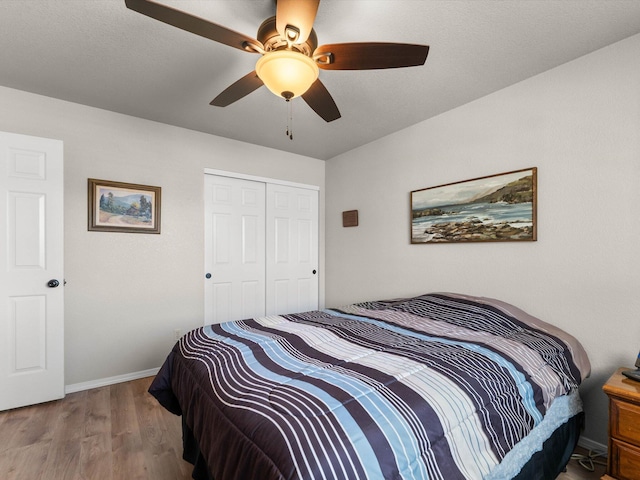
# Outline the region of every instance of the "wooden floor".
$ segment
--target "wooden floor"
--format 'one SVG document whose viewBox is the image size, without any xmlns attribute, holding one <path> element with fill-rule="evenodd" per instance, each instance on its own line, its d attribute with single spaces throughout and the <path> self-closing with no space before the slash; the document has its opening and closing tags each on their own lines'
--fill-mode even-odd
<svg viewBox="0 0 640 480">
<path fill-rule="evenodd" d="M 146 391 L 152 378 L 145 379 L 69 394 L 62 400 L 0 413 L 0 478 L 4 480 L 63 480 L 70 479 L 112 480 L 137 479 L 172 480 L 191 479 L 190 465 L 181 458 L 182 452 L 180 418 L 166 411 Z"/>
<path fill-rule="evenodd" d="M 62 400 L 0 413 L 0 479 L 7 480 L 144 480 L 186 480 L 191 478 L 191 466 L 180 457 L 182 453 L 180 419 L 163 409 L 147 392 L 151 377 L 138 380 L 71 394 Z M 604 467 L 596 465 L 596 472 L 590 473 L 572 460 L 567 471 L 559 476 L 557 480 L 596 480 L 604 473 Z"/>
</svg>

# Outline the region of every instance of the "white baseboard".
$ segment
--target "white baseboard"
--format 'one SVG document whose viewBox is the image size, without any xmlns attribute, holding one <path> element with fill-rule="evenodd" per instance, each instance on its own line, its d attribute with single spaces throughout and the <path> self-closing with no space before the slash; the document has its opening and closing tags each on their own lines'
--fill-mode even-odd
<svg viewBox="0 0 640 480">
<path fill-rule="evenodd" d="M 581 436 L 578 441 L 578 445 L 584 449 L 599 453 L 605 456 L 607 455 L 607 451 L 608 449 L 607 445 L 604 445 L 598 442 L 592 440 L 583 436 Z"/>
<path fill-rule="evenodd" d="M 72 393 L 115 384 L 125 382 L 156 375 L 160 368 L 152 368 L 152 369 L 104 378 L 90 381 L 67 385 L 65 387 L 65 394 Z"/>
</svg>

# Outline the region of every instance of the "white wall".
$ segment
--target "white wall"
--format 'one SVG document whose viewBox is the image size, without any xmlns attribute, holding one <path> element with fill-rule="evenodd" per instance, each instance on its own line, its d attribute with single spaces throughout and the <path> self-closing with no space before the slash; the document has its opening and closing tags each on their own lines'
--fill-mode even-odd
<svg viewBox="0 0 640 480">
<path fill-rule="evenodd" d="M 159 367 L 174 343 L 174 329 L 186 330 L 202 325 L 204 306 L 204 242 L 203 175 L 206 167 L 320 186 L 320 274 L 324 263 L 324 162 L 317 160 L 49 98 L 0 87 L 0 130 L 64 140 L 65 155 L 65 295 L 65 384 L 72 385 Z M 87 178 L 96 178 L 162 187 L 161 235 L 91 232 L 87 231 Z M 321 301 L 324 294 L 321 274 Z"/>
<path fill-rule="evenodd" d="M 328 161 L 327 165 L 326 242 L 326 304 L 331 306 L 372 299 L 412 295 L 434 291 L 449 291 L 501 298 L 569 331 L 583 343 L 592 361 L 592 375 L 581 388 L 587 416 L 586 438 L 606 444 L 607 400 L 600 387 L 619 365 L 632 366 L 640 345 L 640 246 L 640 187 L 640 36 L 636 36 Z M 538 242 L 508 243 L 410 245 L 409 191 L 534 166 L 538 167 Z M 359 209 L 360 227 L 341 227 L 341 211 Z"/>
</svg>

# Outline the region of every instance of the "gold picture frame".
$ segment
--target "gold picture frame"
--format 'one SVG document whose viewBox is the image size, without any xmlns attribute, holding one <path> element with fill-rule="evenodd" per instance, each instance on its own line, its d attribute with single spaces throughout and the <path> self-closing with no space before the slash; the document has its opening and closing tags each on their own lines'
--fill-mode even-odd
<svg viewBox="0 0 640 480">
<path fill-rule="evenodd" d="M 135 233 L 160 234 L 161 202 L 161 187 L 95 179 L 88 178 L 88 231 Z"/>
</svg>

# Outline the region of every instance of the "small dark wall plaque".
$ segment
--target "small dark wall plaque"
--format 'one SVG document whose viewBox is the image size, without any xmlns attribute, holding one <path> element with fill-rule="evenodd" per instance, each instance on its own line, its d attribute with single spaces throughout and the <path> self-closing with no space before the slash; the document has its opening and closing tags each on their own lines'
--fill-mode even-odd
<svg viewBox="0 0 640 480">
<path fill-rule="evenodd" d="M 342 215 L 343 223 L 343 227 L 349 227 L 358 226 L 358 210 L 353 210 L 349 211 L 343 211 Z"/>
</svg>

